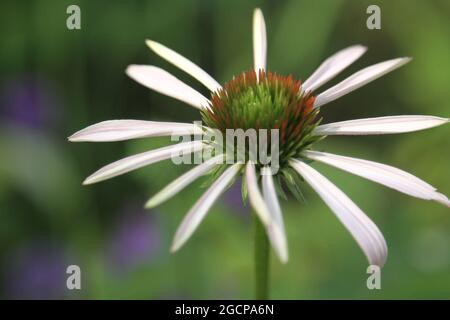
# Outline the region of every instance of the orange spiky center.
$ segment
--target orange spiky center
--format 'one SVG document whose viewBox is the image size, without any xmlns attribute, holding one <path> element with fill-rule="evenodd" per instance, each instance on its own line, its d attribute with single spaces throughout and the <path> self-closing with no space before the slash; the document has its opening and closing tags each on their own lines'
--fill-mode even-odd
<svg viewBox="0 0 450 320">
<path fill-rule="evenodd" d="M 282 76 L 275 73 L 260 70 L 258 74 L 253 70 L 239 74 L 228 82 L 220 89 L 212 94 L 210 106 L 202 112 L 203 121 L 210 127 L 219 130 L 225 134 L 227 129 L 257 129 L 279 129 L 280 154 L 283 154 L 286 160 L 291 156 L 298 154 L 315 140 L 311 134 L 314 128 L 318 124 L 316 120 L 319 109 L 313 107 L 315 97 L 308 92 L 303 92 L 301 88 L 301 82 L 290 76 Z"/>
</svg>

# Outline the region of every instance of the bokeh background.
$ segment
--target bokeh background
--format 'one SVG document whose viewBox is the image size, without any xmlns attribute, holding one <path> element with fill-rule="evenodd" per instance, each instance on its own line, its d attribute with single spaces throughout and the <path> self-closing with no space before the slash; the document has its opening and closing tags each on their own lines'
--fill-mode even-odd
<svg viewBox="0 0 450 320">
<path fill-rule="evenodd" d="M 156 209 L 147 211 L 142 208 L 147 198 L 188 168 L 165 161 L 93 186 L 80 186 L 83 179 L 101 166 L 127 155 L 164 145 L 170 138 L 153 138 L 136 141 L 98 144 L 70 144 L 65 137 L 86 126 L 103 120 L 124 118 L 175 121 L 199 120 L 197 111 L 177 101 L 148 90 L 127 78 L 124 71 L 128 64 L 139 63 L 161 66 L 206 95 L 205 87 L 152 53 L 144 44 L 146 37 L 164 43 L 202 66 L 222 83 L 236 74 L 252 67 L 251 18 L 254 7 L 262 7 L 267 24 L 269 69 L 304 79 L 327 57 L 341 48 L 358 43 L 369 45 L 369 52 L 327 86 L 369 64 L 400 56 L 413 56 L 410 64 L 322 108 L 325 122 L 385 115 L 414 114 L 450 116 L 450 1 L 400 0 L 393 1 L 305 0 L 251 1 L 226 0 L 132 1 L 2 0 L 0 6 L 1 69 L 0 86 L 0 292 L 1 298 L 80 298 L 93 299 L 128 298 L 151 299 L 182 298 L 253 298 L 253 282 L 251 210 L 241 204 L 239 188 L 231 188 L 214 207 L 190 241 L 176 254 L 169 254 L 171 239 L 183 216 L 203 191 L 199 181 Z M 369 291 L 366 287 L 366 260 L 354 241 L 330 211 L 309 188 L 305 185 L 306 204 L 293 199 L 282 201 L 289 242 L 290 262 L 283 266 L 272 256 L 271 285 L 273 299 L 311 299 L 450 298 L 450 211 L 438 204 L 412 198 L 363 179 L 317 164 L 318 168 L 340 187 L 379 225 L 389 244 L 389 259 L 382 273 L 382 290 Z M 323 142 L 320 148 L 331 152 L 365 158 L 397 166 L 419 176 L 450 196 L 450 126 L 445 126 L 412 134 L 376 137 L 332 137 Z M 71 264 L 80 265 L 82 273 L 82 291 L 66 290 L 66 267 Z M 366 7 L 377 3 L 382 9 L 382 30 L 367 30 Z M 82 30 L 66 29 L 66 7 L 77 3 L 81 8 Z"/>
</svg>

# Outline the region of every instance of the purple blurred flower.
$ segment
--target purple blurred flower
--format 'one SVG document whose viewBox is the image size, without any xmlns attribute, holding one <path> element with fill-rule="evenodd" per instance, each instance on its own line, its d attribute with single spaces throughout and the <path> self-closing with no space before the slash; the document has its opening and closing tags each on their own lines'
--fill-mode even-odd
<svg viewBox="0 0 450 320">
<path fill-rule="evenodd" d="M 227 191 L 224 195 L 224 201 L 227 207 L 229 207 L 233 212 L 240 213 L 246 213 L 250 212 L 249 206 L 244 205 L 242 198 L 241 185 L 241 181 L 238 181 L 232 185 Z"/>
<path fill-rule="evenodd" d="M 4 272 L 5 294 L 8 299 L 62 299 L 67 291 L 66 286 L 66 270 L 67 264 L 63 251 L 58 248 L 47 245 L 39 244 L 17 250 L 10 257 Z"/>
<path fill-rule="evenodd" d="M 20 79 L 11 80 L 5 83 L 1 89 L 0 94 L 0 116 L 8 122 L 34 128 L 44 128 L 49 124 L 56 115 L 55 112 L 60 108 L 56 108 L 57 102 L 53 92 L 55 92 L 47 82 L 43 80 L 25 77 Z"/>
<path fill-rule="evenodd" d="M 112 264 L 114 269 L 121 271 L 125 271 L 138 265 L 150 262 L 159 249 L 160 243 L 160 235 L 159 230 L 152 213 L 140 208 L 136 208 L 132 206 L 124 210 L 122 215 L 118 221 L 109 243 L 108 254 L 108 259 Z"/>
</svg>

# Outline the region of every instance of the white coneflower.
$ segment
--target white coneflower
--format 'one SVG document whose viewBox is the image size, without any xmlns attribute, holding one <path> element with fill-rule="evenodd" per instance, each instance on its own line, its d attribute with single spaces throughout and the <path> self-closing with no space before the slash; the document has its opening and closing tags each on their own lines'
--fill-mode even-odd
<svg viewBox="0 0 450 320">
<path fill-rule="evenodd" d="M 343 49 L 324 61 L 312 75 L 302 84 L 291 76 L 282 76 L 268 71 L 266 67 L 266 52 L 267 46 L 265 22 L 261 11 L 256 8 L 253 18 L 254 69 L 238 75 L 222 86 L 197 65 L 174 51 L 156 42 L 148 40 L 147 44 L 155 53 L 189 74 L 210 90 L 210 97 L 206 97 L 182 82 L 169 73 L 155 66 L 131 65 L 125 71 L 132 79 L 149 88 L 182 101 L 200 110 L 205 127 L 221 131 L 228 129 L 278 129 L 280 133 L 280 148 L 279 152 L 280 170 L 274 177 L 266 165 L 252 161 L 227 165 L 222 161 L 225 154 L 218 154 L 179 177 L 147 202 L 147 207 L 153 207 L 170 198 L 199 177 L 214 172 L 215 180 L 187 214 L 176 233 L 172 247 L 173 251 L 179 249 L 189 238 L 204 218 L 212 205 L 237 176 L 242 175 L 244 192 L 258 216 L 276 253 L 282 262 L 288 261 L 288 252 L 283 220 L 277 195 L 280 181 L 284 181 L 294 192 L 302 178 L 312 187 L 336 215 L 355 239 L 371 264 L 381 266 L 385 263 L 387 252 L 386 241 L 376 225 L 338 188 L 309 164 L 313 161 L 322 162 L 418 198 L 436 201 L 450 207 L 450 201 L 432 186 L 418 178 L 397 168 L 374 162 L 322 152 L 313 151 L 313 144 L 329 135 L 359 135 L 390 134 L 416 131 L 448 123 L 449 119 L 430 116 L 411 115 L 393 116 L 353 120 L 320 125 L 318 115 L 322 106 L 406 64 L 411 58 L 399 58 L 385 61 L 363 69 L 321 93 L 316 93 L 317 89 L 342 71 L 365 53 L 367 47 L 356 45 Z M 134 120 L 111 120 L 92 125 L 70 136 L 69 141 L 115 141 L 175 134 L 193 134 L 199 128 L 187 123 L 157 122 Z M 105 166 L 87 178 L 83 184 L 99 182 L 161 160 L 169 159 L 174 153 L 199 153 L 205 145 L 201 140 L 177 144 L 128 157 Z"/>
</svg>

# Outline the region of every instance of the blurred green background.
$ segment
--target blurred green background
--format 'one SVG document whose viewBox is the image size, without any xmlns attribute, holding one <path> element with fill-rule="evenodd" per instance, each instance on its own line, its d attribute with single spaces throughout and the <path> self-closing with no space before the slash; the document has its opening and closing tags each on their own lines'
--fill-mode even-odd
<svg viewBox="0 0 450 320">
<path fill-rule="evenodd" d="M 200 180 L 157 209 L 145 211 L 142 206 L 150 196 L 188 168 L 166 161 L 93 186 L 80 186 L 83 179 L 101 166 L 125 156 L 165 144 L 170 138 L 145 139 L 137 141 L 97 144 L 69 144 L 65 138 L 75 131 L 102 120 L 123 118 L 174 121 L 191 121 L 200 119 L 197 111 L 177 101 L 149 90 L 127 78 L 123 71 L 131 63 L 153 64 L 164 68 L 206 95 L 201 85 L 151 52 L 143 42 L 147 38 L 161 42 L 196 62 L 223 83 L 236 74 L 252 67 L 251 18 L 254 7 L 262 7 L 266 19 L 268 36 L 268 62 L 270 70 L 304 79 L 329 55 L 349 45 L 360 43 L 370 47 L 366 54 L 328 86 L 366 65 L 400 56 L 410 56 L 415 59 L 406 66 L 324 107 L 322 114 L 325 122 L 376 116 L 406 114 L 450 115 L 450 1 L 401 0 L 391 1 L 286 0 L 280 1 L 197 0 L 161 1 L 103 1 L 1 0 L 0 111 L 0 296 L 4 298 L 129 298 L 152 299 L 179 298 L 253 298 L 253 282 L 251 210 L 241 204 L 239 188 L 231 188 L 214 207 L 187 245 L 174 255 L 169 253 L 170 242 L 180 221 L 202 192 Z M 273 298 L 286 299 L 369 298 L 450 298 L 450 211 L 439 204 L 412 198 L 373 183 L 322 165 L 314 164 L 350 196 L 380 227 L 389 245 L 389 259 L 382 273 L 382 290 L 369 291 L 366 287 L 366 260 L 355 242 L 330 211 L 308 187 L 304 187 L 307 202 L 282 201 L 289 242 L 290 262 L 283 266 L 272 256 L 271 285 Z M 450 196 L 450 126 L 399 136 L 366 137 L 329 137 L 319 147 L 330 152 L 365 158 L 397 166 L 421 177 Z M 66 267 L 71 264 L 80 265 L 82 273 L 82 291 L 66 290 Z M 377 3 L 382 9 L 382 30 L 367 30 L 366 7 Z M 81 30 L 66 29 L 66 7 L 77 3 L 81 8 Z"/>
</svg>

